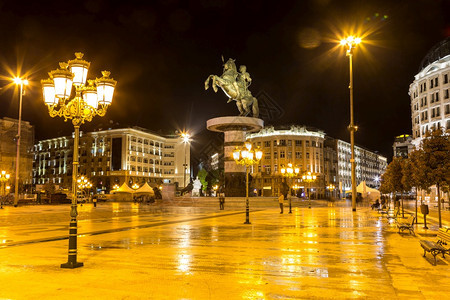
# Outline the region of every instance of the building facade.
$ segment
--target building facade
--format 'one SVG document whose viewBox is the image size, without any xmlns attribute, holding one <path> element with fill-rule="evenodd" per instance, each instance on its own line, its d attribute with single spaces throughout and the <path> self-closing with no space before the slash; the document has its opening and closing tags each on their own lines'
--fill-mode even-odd
<svg viewBox="0 0 450 300">
<path fill-rule="evenodd" d="M 14 186 L 16 165 L 17 145 L 16 139 L 18 131 L 18 120 L 5 117 L 6 118 L 0 119 L 0 170 L 4 170 L 11 175 L 10 185 Z M 28 121 L 21 121 L 21 131 L 19 169 L 19 188 L 22 186 L 26 187 L 32 183 L 32 158 L 33 160 L 32 152 L 34 141 L 34 127 Z M 11 190 L 14 190 L 13 186 Z"/>
<path fill-rule="evenodd" d="M 409 88 L 409 92 L 411 104 L 411 113 L 413 140 L 413 144 L 418 148 L 422 139 L 429 130 L 441 128 L 448 131 L 450 128 L 450 43 L 450 36 L 433 47 L 426 55 L 421 64 L 419 73 L 415 75 L 415 77 Z"/>
<path fill-rule="evenodd" d="M 153 186 L 163 183 L 176 183 L 180 186 L 185 186 L 190 180 L 190 149 L 189 144 L 184 144 L 179 136 L 161 136 L 139 127 L 130 128 L 104 130 L 85 133 L 81 133 L 79 149 L 79 174 L 87 176 L 98 190 L 109 192 L 115 184 L 120 185 L 125 182 L 142 184 L 146 182 Z M 65 137 L 43 140 L 34 146 L 34 168 L 33 172 L 35 184 L 44 184 L 48 182 L 52 182 L 66 188 L 70 188 L 72 180 L 73 146 L 73 138 Z"/>
<path fill-rule="evenodd" d="M 405 134 L 396 137 L 393 146 L 393 156 L 395 157 L 399 157 L 408 158 L 410 152 L 412 152 L 414 148 L 414 146 L 412 142 L 412 136 Z"/>
<path fill-rule="evenodd" d="M 289 183 L 299 187 L 301 192 L 307 188 L 301 179 L 302 175 L 309 171 L 318 177 L 310 186 L 313 197 L 323 197 L 332 195 L 343 194 L 351 190 L 351 150 L 350 143 L 326 136 L 323 131 L 294 125 L 294 126 L 277 128 L 267 127 L 258 132 L 247 135 L 247 140 L 263 151 L 263 158 L 258 164 L 252 167 L 251 174 L 254 181 L 252 185 L 258 194 L 265 196 L 278 196 L 284 179 L 280 171 L 282 167 L 290 163 L 299 168 L 301 173 Z M 368 186 L 379 187 L 379 180 L 387 165 L 387 159 L 377 153 L 355 145 L 356 173 L 357 185 L 364 180 Z"/>
<path fill-rule="evenodd" d="M 358 186 L 360 182 L 365 181 L 367 186 L 378 188 L 380 184 L 380 179 L 387 166 L 387 158 L 377 153 L 359 146 L 355 145 L 356 175 L 356 183 Z M 337 167 L 336 165 L 337 175 L 336 181 L 338 185 L 339 193 L 342 194 L 351 191 L 351 144 L 347 142 L 329 137 L 327 137 L 325 143 L 325 147 L 333 149 L 336 153 Z"/>
<path fill-rule="evenodd" d="M 301 175 L 307 172 L 318 174 L 318 180 L 312 184 L 312 188 L 316 187 L 320 189 L 319 193 L 324 193 L 322 182 L 325 180 L 323 176 L 324 170 L 324 143 L 325 135 L 322 131 L 294 125 L 289 127 L 281 127 L 276 129 L 273 127 L 266 127 L 258 132 L 247 135 L 247 140 L 263 151 L 263 155 L 262 159 L 257 165 L 253 166 L 251 173 L 257 193 L 264 196 L 277 196 L 280 192 L 281 186 L 284 179 L 281 174 L 281 168 L 289 163 L 291 163 L 300 169 L 300 173 L 298 177 L 293 179 L 292 184 L 301 185 Z"/>
</svg>

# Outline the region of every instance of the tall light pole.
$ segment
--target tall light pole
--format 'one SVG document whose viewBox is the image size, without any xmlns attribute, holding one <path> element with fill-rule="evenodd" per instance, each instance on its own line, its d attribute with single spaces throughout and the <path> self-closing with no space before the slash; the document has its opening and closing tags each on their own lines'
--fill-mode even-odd
<svg viewBox="0 0 450 300">
<path fill-rule="evenodd" d="M 311 173 L 312 172 L 308 172 L 302 176 L 302 180 L 305 182 L 309 183 L 309 189 L 307 189 L 308 193 L 309 207 L 307 208 L 311 208 L 311 201 L 310 194 L 311 186 L 311 182 L 313 182 L 315 181 L 317 177 L 316 175 Z"/>
<path fill-rule="evenodd" d="M 21 128 L 22 105 L 22 100 L 24 92 L 23 86 L 28 84 L 28 80 L 26 79 L 22 79 L 17 77 L 13 79 L 13 80 L 15 84 L 20 86 L 19 90 L 19 105 L 18 128 L 18 132 L 16 138 L 16 155 L 15 178 L 15 187 L 14 202 L 14 206 L 17 207 L 19 198 L 18 192 L 19 190 L 19 182 L 20 150 Z"/>
<path fill-rule="evenodd" d="M 184 133 L 181 133 L 182 142 L 184 143 L 184 165 L 183 163 L 184 169 L 184 176 L 183 187 L 186 187 L 186 183 L 187 165 L 187 156 L 186 145 L 189 144 L 190 144 L 190 134 L 186 132 L 182 132 Z"/>
<path fill-rule="evenodd" d="M 287 167 L 282 167 L 280 171 L 281 171 L 282 176 L 285 177 L 290 178 L 291 180 L 300 173 L 300 169 L 297 167 L 294 168 L 292 164 L 293 163 L 289 163 L 288 162 Z M 291 189 L 292 181 L 289 185 L 289 214 L 293 213 L 292 212 L 291 207 Z"/>
<path fill-rule="evenodd" d="M 353 51 L 356 46 L 361 42 L 361 38 L 350 36 L 340 41 L 340 44 L 348 48 L 346 54 L 349 58 L 350 84 L 349 82 L 350 100 L 350 123 L 347 129 L 350 131 L 351 153 L 351 160 L 350 158 L 351 166 L 351 171 L 352 193 L 352 211 L 356 211 L 356 166 L 354 146 L 354 134 L 358 128 L 354 123 L 353 110 L 353 72 L 352 61 Z"/>
<path fill-rule="evenodd" d="M 78 164 L 79 128 L 85 121 L 90 122 L 95 115 L 104 116 L 109 106 L 112 102 L 116 81 L 109 77 L 110 71 L 102 71 L 103 77 L 93 80 L 89 80 L 86 86 L 86 80 L 90 62 L 83 60 L 83 53 L 77 52 L 75 59 L 60 63 L 60 68 L 49 73 L 50 78 L 41 81 L 43 92 L 43 99 L 48 108 L 51 117 L 62 116 L 66 122 L 70 118 L 74 127 L 73 168 L 72 173 L 72 199 L 70 217 L 68 263 L 61 264 L 61 268 L 75 268 L 83 266 L 83 263 L 77 261 L 77 190 Z M 72 95 L 72 89 L 76 91 Z"/>
<path fill-rule="evenodd" d="M 248 187 L 248 183 L 249 167 L 253 165 L 258 163 L 261 159 L 263 154 L 259 148 L 255 149 L 252 149 L 252 143 L 245 143 L 245 147 L 240 150 L 237 146 L 233 153 L 233 158 L 237 164 L 246 166 L 246 220 L 243 224 L 251 224 L 249 220 L 249 208 Z"/>
</svg>

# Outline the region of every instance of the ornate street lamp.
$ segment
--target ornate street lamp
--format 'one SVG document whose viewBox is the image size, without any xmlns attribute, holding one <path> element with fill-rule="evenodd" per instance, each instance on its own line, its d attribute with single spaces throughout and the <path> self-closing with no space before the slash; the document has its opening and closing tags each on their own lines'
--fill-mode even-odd
<svg viewBox="0 0 450 300">
<path fill-rule="evenodd" d="M 69 245 L 68 262 L 60 265 L 63 268 L 75 268 L 83 266 L 83 263 L 77 261 L 77 191 L 79 131 L 80 125 L 86 122 L 90 122 L 95 115 L 104 116 L 109 106 L 112 102 L 116 81 L 109 77 L 110 71 L 102 71 L 102 77 L 91 81 L 86 86 L 86 79 L 90 63 L 82 59 L 84 54 L 77 51 L 75 59 L 60 63 L 60 68 L 49 73 L 50 78 L 42 81 L 43 97 L 44 103 L 48 106 L 50 117 L 60 116 L 66 121 L 71 118 L 74 128 L 73 169 L 72 172 L 72 192 L 73 194 L 70 214 L 71 218 L 69 230 Z M 75 93 L 72 93 L 73 88 Z"/>
<path fill-rule="evenodd" d="M 288 167 L 282 167 L 280 171 L 282 176 L 287 178 L 291 179 L 291 183 L 289 186 L 289 214 L 293 213 L 292 212 L 291 207 L 291 191 L 292 179 L 297 176 L 300 172 L 300 169 L 297 167 L 293 167 L 292 163 L 288 163 L 287 166 Z"/>
<path fill-rule="evenodd" d="M 81 177 L 77 179 L 77 181 L 78 189 L 79 189 L 85 193 L 85 189 L 90 190 L 88 189 L 92 188 L 92 184 L 86 177 L 82 176 Z"/>
<path fill-rule="evenodd" d="M 334 192 L 336 187 L 334 186 L 336 185 L 330 184 L 325 187 L 328 189 L 331 196 L 332 197 L 334 196 Z"/>
<path fill-rule="evenodd" d="M 238 165 L 244 165 L 246 169 L 246 220 L 243 224 L 251 224 L 249 220 L 249 208 L 248 187 L 248 183 L 249 167 L 253 165 L 258 163 L 261 159 L 263 154 L 259 148 L 253 150 L 251 143 L 245 143 L 245 147 L 240 150 L 237 146 L 233 153 L 233 157 L 235 161 Z"/>
<path fill-rule="evenodd" d="M 346 54 L 349 58 L 350 81 L 349 85 L 350 95 L 350 123 L 347 129 L 350 131 L 351 151 L 351 171 L 352 193 L 352 211 L 356 211 L 356 167 L 354 145 L 354 134 L 358 128 L 354 123 L 353 110 L 353 72 L 352 61 L 353 51 L 356 46 L 361 42 L 361 38 L 350 36 L 340 41 L 340 45 L 347 47 L 347 50 Z"/>
<path fill-rule="evenodd" d="M 7 186 L 7 182 L 8 182 L 10 178 L 10 174 L 3 170 L 2 170 L 0 174 L 0 180 L 1 194 L 0 209 L 3 209 L 3 207 L 2 207 L 4 199 L 6 195 L 6 190 L 9 190 L 9 186 Z"/>
<path fill-rule="evenodd" d="M 311 208 L 311 201 L 310 194 L 311 186 L 311 182 L 314 182 L 316 180 L 317 176 L 315 174 L 311 174 L 311 172 L 308 172 L 302 176 L 302 180 L 305 182 L 309 183 L 309 189 L 306 191 L 308 192 L 309 208 Z"/>
<path fill-rule="evenodd" d="M 14 202 L 14 206 L 17 207 L 19 198 L 18 192 L 19 188 L 19 177 L 20 155 L 20 146 L 21 130 L 21 126 L 22 104 L 22 100 L 24 93 L 23 85 L 28 85 L 28 79 L 14 78 L 13 80 L 15 84 L 20 86 L 19 97 L 19 105 L 18 128 L 18 132 L 16 138 L 16 155 L 15 178 L 15 185 Z"/>
<path fill-rule="evenodd" d="M 184 165 L 184 176 L 183 187 L 186 187 L 186 183 L 187 165 L 187 158 L 186 145 L 189 144 L 190 146 L 190 140 L 191 142 L 190 135 L 190 134 L 186 132 L 182 132 L 184 133 L 181 133 L 182 142 L 184 143 L 184 162 L 183 167 Z"/>
</svg>

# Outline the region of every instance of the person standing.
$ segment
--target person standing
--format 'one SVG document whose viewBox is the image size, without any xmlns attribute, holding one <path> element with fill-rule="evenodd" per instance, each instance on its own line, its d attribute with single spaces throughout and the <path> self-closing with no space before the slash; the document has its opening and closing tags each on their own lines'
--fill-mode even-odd
<svg viewBox="0 0 450 300">
<path fill-rule="evenodd" d="M 284 202 L 283 203 L 284 199 L 284 195 L 282 194 L 281 194 L 278 199 L 280 208 L 280 214 L 283 214 L 283 210 Z"/>
</svg>

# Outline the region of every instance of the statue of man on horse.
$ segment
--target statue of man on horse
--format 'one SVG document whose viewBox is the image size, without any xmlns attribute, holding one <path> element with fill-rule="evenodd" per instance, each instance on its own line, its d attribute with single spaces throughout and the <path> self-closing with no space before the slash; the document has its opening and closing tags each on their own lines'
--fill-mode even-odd
<svg viewBox="0 0 450 300">
<path fill-rule="evenodd" d="M 248 88 L 250 85 L 252 80 L 244 65 L 241 65 L 238 72 L 236 67 L 235 60 L 230 58 L 223 66 L 223 73 L 220 77 L 216 75 L 209 75 L 205 82 L 205 90 L 209 89 L 209 83 L 212 79 L 212 87 L 215 92 L 217 92 L 219 86 L 229 98 L 227 103 L 235 99 L 236 104 L 241 116 L 248 116 L 251 110 L 253 117 L 257 118 L 259 115 L 258 101 L 251 93 Z M 222 61 L 224 62 L 223 56 Z"/>
</svg>

